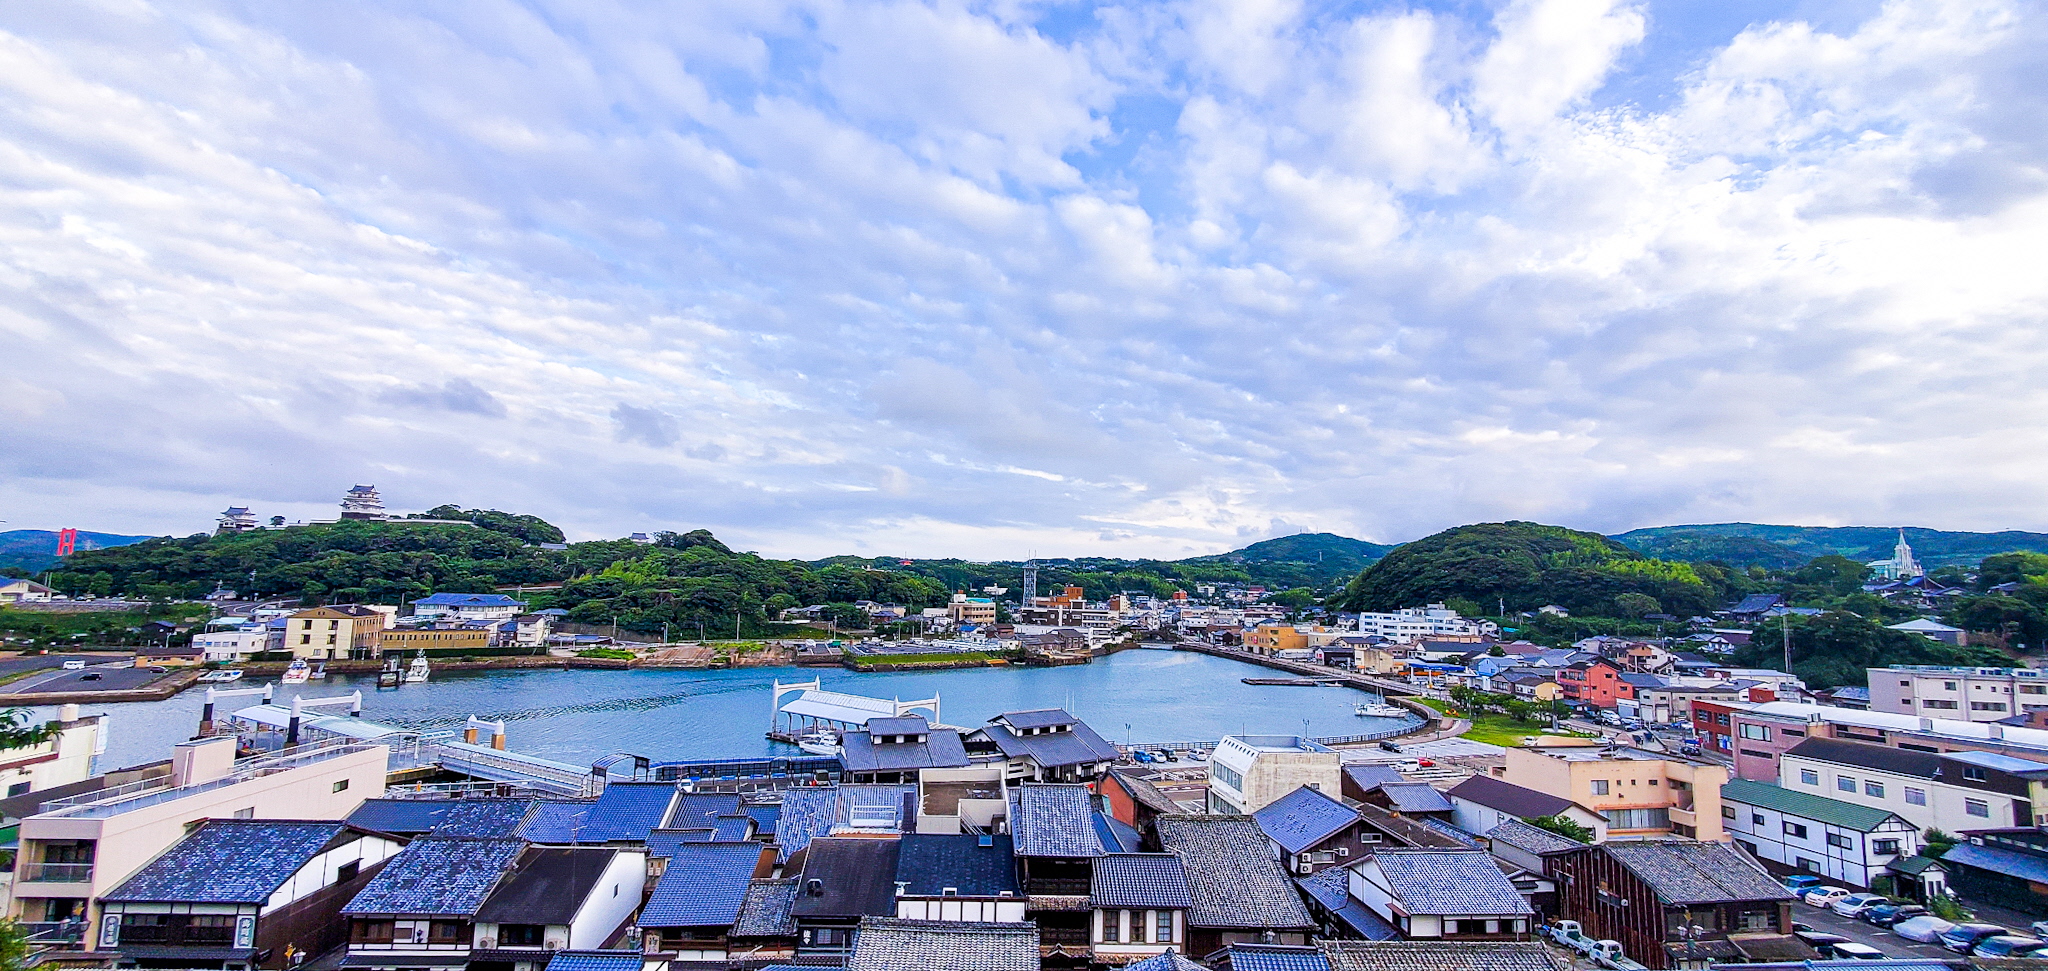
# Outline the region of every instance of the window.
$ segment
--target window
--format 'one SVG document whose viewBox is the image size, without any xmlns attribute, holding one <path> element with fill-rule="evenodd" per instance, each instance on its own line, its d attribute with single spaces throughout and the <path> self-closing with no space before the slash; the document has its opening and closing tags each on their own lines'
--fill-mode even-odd
<svg viewBox="0 0 2048 971">
<path fill-rule="evenodd" d="M 356 860 L 343 864 L 336 869 L 335 883 L 345 883 L 356 878 L 360 874 L 361 860 Z"/>
<path fill-rule="evenodd" d="M 1767 741 L 1771 739 L 1770 727 L 1751 723 L 1745 723 L 1739 727 L 1740 738 Z"/>
<path fill-rule="evenodd" d="M 1867 796 L 1882 798 L 1886 795 L 1885 786 L 1880 782 L 1869 780 L 1865 780 L 1864 785 L 1864 791 Z"/>
<path fill-rule="evenodd" d="M 1872 842 L 1872 849 L 1875 854 L 1882 855 L 1897 855 L 1900 851 L 1900 839 L 1879 839 Z"/>
<path fill-rule="evenodd" d="M 1795 857 L 1795 867 L 1800 870 L 1810 872 L 1819 872 L 1820 866 L 1818 861 L 1803 857 Z"/>
<path fill-rule="evenodd" d="M 1170 943 L 1174 941 L 1173 932 L 1174 917 L 1173 911 L 1167 910 L 1155 911 L 1155 928 L 1154 943 Z"/>
<path fill-rule="evenodd" d="M 1794 737 L 1804 737 L 1808 734 L 1804 730 L 1789 728 L 1780 728 L 1780 733 L 1785 736 Z"/>
<path fill-rule="evenodd" d="M 311 634 L 303 634 L 299 643 L 303 645 L 311 643 Z"/>
<path fill-rule="evenodd" d="M 1731 805 L 1724 804 L 1722 807 L 1722 816 L 1726 819 L 1736 819 L 1736 814 L 1734 809 Z"/>
<path fill-rule="evenodd" d="M 500 947 L 536 947 L 543 944 L 544 925 L 526 924 L 500 924 L 498 938 Z"/>
<path fill-rule="evenodd" d="M 1773 930 L 1775 911 L 1757 910 L 1743 911 L 1738 917 L 1739 929 L 1744 932 L 1768 932 Z"/>
<path fill-rule="evenodd" d="M 1212 777 L 1234 789 L 1242 790 L 1243 780 L 1241 774 L 1227 766 L 1218 764 L 1212 760 L 1210 765 Z"/>
<path fill-rule="evenodd" d="M 1800 783 L 1803 785 L 1815 786 L 1819 785 L 1820 779 L 1817 771 L 1810 769 L 1800 769 Z"/>
<path fill-rule="evenodd" d="M 1374 832 L 1361 832 L 1360 837 L 1361 843 L 1370 844 L 1378 843 L 1382 841 L 1381 834 Z"/>
<path fill-rule="evenodd" d="M 1759 813 L 1752 813 L 1751 820 L 1753 826 L 1762 826 L 1765 822 L 1763 815 Z"/>
<path fill-rule="evenodd" d="M 430 923 L 429 940 L 433 942 L 455 942 L 460 940 L 463 928 L 461 923 L 453 921 L 434 921 Z"/>
<path fill-rule="evenodd" d="M 1962 778 L 1967 781 L 1982 782 L 1987 780 L 1987 775 L 1985 769 L 1978 767 L 1965 765 L 1962 770 Z"/>
<path fill-rule="evenodd" d="M 1101 940 L 1106 943 L 1115 943 L 1119 941 L 1120 922 L 1120 911 L 1104 910 L 1099 912 L 1101 916 Z"/>
<path fill-rule="evenodd" d="M 1829 846 L 1842 849 L 1851 849 L 1853 846 L 1852 841 L 1845 835 L 1834 833 L 1829 833 L 1826 837 L 1826 842 Z"/>
<path fill-rule="evenodd" d="M 1720 713 L 1716 715 L 1716 724 L 1727 727 L 1730 723 L 1730 715 L 1727 713 Z"/>
<path fill-rule="evenodd" d="M 1605 795 L 1609 794 L 1609 784 L 1608 780 L 1602 779 L 1591 780 L 1592 795 Z"/>
<path fill-rule="evenodd" d="M 1988 804 L 1985 800 L 1976 799 L 1965 799 L 1965 812 L 1971 816 L 1989 818 Z"/>
<path fill-rule="evenodd" d="M 1742 749 L 1741 752 L 1744 756 L 1769 759 L 1774 757 L 1772 753 L 1765 751 L 1746 749 Z"/>
<path fill-rule="evenodd" d="M 336 793 L 344 791 L 348 789 L 350 784 L 350 780 L 346 779 L 335 781 L 332 785 L 331 791 Z"/>
<path fill-rule="evenodd" d="M 2020 694 L 2027 694 L 2040 695 L 2048 692 L 2048 686 L 2038 685 L 2022 685 L 2020 688 Z"/>
<path fill-rule="evenodd" d="M 2001 702 L 1973 702 L 1971 704 L 1971 710 L 1983 711 L 2004 712 L 2007 707 L 2005 703 Z"/>
<path fill-rule="evenodd" d="M 351 940 L 357 943 L 392 943 L 394 922 L 389 920 L 359 920 L 352 923 Z"/>
<path fill-rule="evenodd" d="M 303 623 L 302 630 L 306 630 L 310 631 L 313 627 L 313 620 L 305 620 Z"/>
<path fill-rule="evenodd" d="M 1854 793 L 1857 791 L 1856 780 L 1850 777 L 1844 776 L 1838 776 L 1837 781 L 1837 786 L 1838 790 Z"/>
<path fill-rule="evenodd" d="M 1927 699 L 1922 701 L 1923 707 L 1934 709 L 1953 710 L 1958 708 L 1957 702 L 1950 700 Z"/>
<path fill-rule="evenodd" d="M 1660 808 L 1606 810 L 1610 819 L 1610 828 L 1617 830 L 1668 830 L 1670 826 L 1668 809 Z"/>
<path fill-rule="evenodd" d="M 1782 828 L 1785 833 L 1796 838 L 1805 838 L 1807 835 L 1807 828 L 1805 825 L 1791 822 L 1784 822 Z"/>
<path fill-rule="evenodd" d="M 1926 792 L 1921 789 L 1909 786 L 1903 788 L 1904 801 L 1910 805 L 1927 806 Z"/>
<path fill-rule="evenodd" d="M 338 630 L 338 620 L 330 620 L 329 623 L 328 630 Z"/>
<path fill-rule="evenodd" d="M 1957 690 L 1957 682 L 1953 681 L 1943 681 L 1943 690 L 1952 691 Z"/>
<path fill-rule="evenodd" d="M 1460 921 L 1455 919 L 1447 919 L 1442 922 L 1442 935 L 1447 936 L 1454 935 L 1460 932 Z"/>
</svg>

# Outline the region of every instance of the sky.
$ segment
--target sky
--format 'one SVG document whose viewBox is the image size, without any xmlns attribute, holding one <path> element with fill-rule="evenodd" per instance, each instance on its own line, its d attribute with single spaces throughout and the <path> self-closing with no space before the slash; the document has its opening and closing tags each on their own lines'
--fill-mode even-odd
<svg viewBox="0 0 2048 971">
<path fill-rule="evenodd" d="M 2048 6 L 2016 0 L 1512 0 L 1424 3 L 1205 0 L 322 2 L 19 0 L 0 6 L 0 518 L 13 527 L 188 535 L 232 504 L 294 519 L 330 516 L 347 486 L 374 483 L 400 512 L 446 503 L 540 514 L 580 539 L 699 527 L 771 556 L 1186 556 L 1307 530 L 1400 542 L 1465 522 L 1529 519 L 1597 530 L 1720 521 L 2048 529 L 2048 124 Z"/>
</svg>

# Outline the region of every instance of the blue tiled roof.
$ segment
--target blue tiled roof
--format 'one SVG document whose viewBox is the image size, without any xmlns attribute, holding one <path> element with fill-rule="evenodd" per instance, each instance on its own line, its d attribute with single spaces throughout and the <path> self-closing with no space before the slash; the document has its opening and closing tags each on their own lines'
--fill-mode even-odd
<svg viewBox="0 0 2048 971">
<path fill-rule="evenodd" d="M 680 847 L 686 844 L 712 842 L 713 831 L 709 828 L 673 830 L 669 829 L 653 830 L 647 835 L 646 844 L 649 856 L 655 858 L 672 858 Z"/>
<path fill-rule="evenodd" d="M 1302 786 L 1252 814 L 1261 831 L 1289 854 L 1299 853 L 1329 838 L 1357 821 L 1358 814 L 1330 796 L 1307 786 Z"/>
<path fill-rule="evenodd" d="M 500 594 L 479 594 L 441 593 L 418 599 L 410 602 L 416 606 L 523 606 L 523 602 L 512 597 Z"/>
<path fill-rule="evenodd" d="M 1232 971 L 1330 971 L 1330 966 L 1319 948 L 1311 946 L 1248 944 L 1233 944 L 1228 946 L 1228 964 Z"/>
<path fill-rule="evenodd" d="M 104 899 L 133 902 L 262 903 L 346 828 L 340 822 L 215 819 L 204 824 L 127 879 Z"/>
<path fill-rule="evenodd" d="M 1466 846 L 1477 849 L 1484 849 L 1480 841 L 1472 835 L 1443 820 L 1430 818 L 1411 818 L 1410 821 Z"/>
<path fill-rule="evenodd" d="M 1381 849 L 1372 858 L 1372 863 L 1384 877 L 1388 888 L 1410 914 L 1461 916 L 1519 916 L 1531 913 L 1531 907 L 1485 851 L 1473 850 L 1417 849 Z"/>
<path fill-rule="evenodd" d="M 2037 883 L 2048 883 L 2048 859 L 2005 849 L 1960 842 L 1940 858 L 1945 866 L 1966 866 Z"/>
<path fill-rule="evenodd" d="M 421 800 L 389 799 L 367 799 L 346 820 L 359 828 L 377 832 L 404 835 L 415 835 L 430 832 L 456 801 L 443 799 Z"/>
<path fill-rule="evenodd" d="M 467 799 L 455 801 L 432 831 L 432 835 L 480 839 L 504 839 L 517 837 L 533 805 L 532 801 L 520 799 Z"/>
<path fill-rule="evenodd" d="M 1142 836 L 1137 830 L 1105 812 L 1098 810 L 1093 813 L 1093 825 L 1098 839 L 1106 852 L 1136 852 L 1141 848 Z"/>
<path fill-rule="evenodd" d="M 644 841 L 650 831 L 662 825 L 677 794 L 677 787 L 672 783 L 638 783 L 620 782 L 608 784 L 586 816 L 587 826 L 581 842 Z"/>
<path fill-rule="evenodd" d="M 677 796 L 674 807 L 663 826 L 667 828 L 682 829 L 714 826 L 717 817 L 741 812 L 740 797 L 734 793 L 683 793 Z"/>
<path fill-rule="evenodd" d="M 866 773 L 912 771 L 933 768 L 954 768 L 968 766 L 969 760 L 959 733 L 953 729 L 929 729 L 922 741 L 900 742 L 876 742 L 876 736 L 887 736 L 889 732 L 874 727 L 878 721 L 914 721 L 922 726 L 923 718 L 910 719 L 872 719 L 867 732 L 849 732 L 843 738 L 841 759 L 848 772 Z"/>
<path fill-rule="evenodd" d="M 1089 788 L 1083 785 L 1025 783 L 1016 788 L 1010 823 L 1018 855 L 1029 857 L 1095 857 L 1105 852 L 1094 830 Z"/>
<path fill-rule="evenodd" d="M 988 836 L 989 846 L 980 845 L 982 837 L 971 834 L 905 834 L 901 839 L 894 880 L 905 887 L 905 893 L 918 896 L 938 896 L 950 887 L 962 896 L 999 896 L 1005 893 L 1021 895 L 1010 836 Z"/>
<path fill-rule="evenodd" d="M 739 915 L 763 848 L 759 843 L 693 843 L 678 848 L 644 908 L 638 925 L 644 927 L 729 927 Z"/>
<path fill-rule="evenodd" d="M 1167 909 L 1187 909 L 1192 907 L 1191 893 L 1184 868 L 1179 857 L 1166 853 L 1120 853 L 1096 858 L 1092 861 L 1091 908 Z"/>
<path fill-rule="evenodd" d="M 756 823 L 756 831 L 758 835 L 772 838 L 776 833 L 777 825 L 782 808 L 780 804 L 750 804 L 741 806 L 741 810 L 754 818 Z"/>
<path fill-rule="evenodd" d="M 850 824 L 854 816 L 880 816 L 879 806 L 902 807 L 905 801 L 916 799 L 916 785 L 866 785 L 844 784 L 834 786 L 804 787 L 785 790 L 776 823 L 776 842 L 785 858 L 806 848 L 813 839 L 829 835 L 834 826 Z M 856 806 L 877 807 L 874 811 L 855 812 Z"/>
<path fill-rule="evenodd" d="M 1399 772 L 1389 766 L 1373 764 L 1346 765 L 1343 770 L 1349 781 L 1363 791 L 1370 791 L 1382 785 L 1402 783 L 1406 781 Z"/>
<path fill-rule="evenodd" d="M 1209 971 L 1208 967 L 1185 958 L 1180 952 L 1170 950 L 1162 954 L 1125 966 L 1123 971 Z"/>
<path fill-rule="evenodd" d="M 744 813 L 718 816 L 714 818 L 713 833 L 712 840 L 718 842 L 735 842 L 748 839 L 753 822 L 752 817 Z"/>
<path fill-rule="evenodd" d="M 341 911 L 345 914 L 380 915 L 433 915 L 472 916 L 506 872 L 515 864 L 525 844 L 518 840 L 482 840 L 429 836 L 414 840 L 394 857 Z"/>
<path fill-rule="evenodd" d="M 1329 867 L 1309 877 L 1299 878 L 1296 882 L 1303 892 L 1316 901 L 1338 921 L 1348 927 L 1361 938 L 1368 940 L 1396 940 L 1400 935 L 1395 927 L 1348 893 L 1349 869 L 1344 867 Z"/>
<path fill-rule="evenodd" d="M 546 966 L 546 971 L 639 971 L 643 966 L 643 956 L 640 951 L 622 950 L 606 951 L 557 951 Z"/>
<path fill-rule="evenodd" d="M 536 803 L 517 834 L 530 842 L 541 843 L 564 844 L 577 842 L 588 825 L 586 818 L 593 802 L 587 801 L 543 802 Z"/>
</svg>

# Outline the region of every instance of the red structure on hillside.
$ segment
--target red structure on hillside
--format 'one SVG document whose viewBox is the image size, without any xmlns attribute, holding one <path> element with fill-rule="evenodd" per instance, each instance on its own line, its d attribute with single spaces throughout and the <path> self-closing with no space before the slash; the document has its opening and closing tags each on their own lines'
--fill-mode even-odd
<svg viewBox="0 0 2048 971">
<path fill-rule="evenodd" d="M 57 555 L 61 557 L 70 555 L 75 551 L 78 534 L 77 528 L 64 528 L 58 532 Z"/>
</svg>

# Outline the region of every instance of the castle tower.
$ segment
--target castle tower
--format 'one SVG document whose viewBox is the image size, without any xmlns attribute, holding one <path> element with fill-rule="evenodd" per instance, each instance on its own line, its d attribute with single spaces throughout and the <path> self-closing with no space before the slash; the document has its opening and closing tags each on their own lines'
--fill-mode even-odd
<svg viewBox="0 0 2048 971">
<path fill-rule="evenodd" d="M 345 493 L 341 503 L 341 518 L 345 520 L 380 520 L 385 518 L 384 508 L 378 493 L 373 485 L 359 485 L 353 487 Z"/>
<path fill-rule="evenodd" d="M 230 507 L 221 514 L 218 520 L 217 534 L 255 530 L 258 525 L 255 515 L 246 507 Z"/>
</svg>

